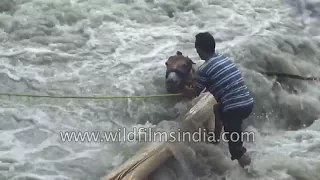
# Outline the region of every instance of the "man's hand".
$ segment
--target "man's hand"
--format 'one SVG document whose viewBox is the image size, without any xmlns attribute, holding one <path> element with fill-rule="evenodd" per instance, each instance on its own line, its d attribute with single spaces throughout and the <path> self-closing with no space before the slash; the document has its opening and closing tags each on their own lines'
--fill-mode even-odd
<svg viewBox="0 0 320 180">
<path fill-rule="evenodd" d="M 198 96 L 201 92 L 201 90 L 195 87 L 189 86 L 185 86 L 182 93 L 183 95 L 183 96 L 191 98 Z"/>
</svg>

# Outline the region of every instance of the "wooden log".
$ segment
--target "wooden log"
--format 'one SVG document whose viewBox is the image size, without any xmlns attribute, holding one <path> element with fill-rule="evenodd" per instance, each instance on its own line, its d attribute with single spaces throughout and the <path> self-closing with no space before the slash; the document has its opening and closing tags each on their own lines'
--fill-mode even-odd
<svg viewBox="0 0 320 180">
<path fill-rule="evenodd" d="M 169 159 L 173 154 L 170 148 L 170 142 L 165 142 L 161 143 L 154 143 L 136 153 L 136 155 L 131 158 L 126 162 L 108 174 L 107 176 L 103 177 L 103 180 L 143 180 L 147 179 L 150 174 L 155 171 Z M 210 130 L 213 130 L 212 126 L 214 126 L 214 119 L 213 106 L 216 102 L 212 95 L 208 93 L 203 93 L 201 96 L 199 101 L 185 114 L 178 117 L 179 125 L 180 132 L 186 132 L 186 131 L 191 133 L 196 131 L 205 126 L 207 122 L 211 121 L 210 125 L 211 125 Z"/>
</svg>

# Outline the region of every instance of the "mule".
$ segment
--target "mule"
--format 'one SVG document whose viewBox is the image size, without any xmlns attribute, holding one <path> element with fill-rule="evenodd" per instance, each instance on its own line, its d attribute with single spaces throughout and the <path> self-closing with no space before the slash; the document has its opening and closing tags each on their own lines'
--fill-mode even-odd
<svg viewBox="0 0 320 180">
<path fill-rule="evenodd" d="M 182 93 L 182 91 L 185 86 L 191 86 L 194 82 L 197 70 L 195 66 L 196 65 L 188 56 L 184 56 L 180 51 L 176 51 L 176 55 L 172 56 L 169 57 L 165 64 L 166 66 L 166 70 L 165 81 L 166 89 L 168 93 Z"/>
<path fill-rule="evenodd" d="M 175 56 L 170 56 L 166 62 L 166 76 L 165 80 L 166 88 L 168 93 L 182 93 L 183 90 L 185 86 L 193 86 L 194 82 L 196 79 L 196 75 L 198 68 L 197 64 L 192 61 L 188 56 L 183 56 L 183 54 L 179 51 L 177 51 Z M 214 132 L 214 129 L 217 128 L 222 128 L 221 124 L 218 120 L 217 125 L 216 127 L 215 126 L 215 121 L 212 120 L 207 122 L 204 125 L 205 129 L 207 129 L 207 132 Z M 207 91 L 206 87 L 202 92 L 207 92 Z M 188 99 L 182 98 L 182 100 L 191 100 L 189 99 Z M 207 140 L 203 139 L 205 143 Z"/>
</svg>

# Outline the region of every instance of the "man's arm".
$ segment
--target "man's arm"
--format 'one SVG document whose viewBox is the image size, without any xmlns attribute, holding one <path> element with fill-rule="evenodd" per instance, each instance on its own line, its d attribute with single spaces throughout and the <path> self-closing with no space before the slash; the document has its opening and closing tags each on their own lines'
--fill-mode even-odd
<svg viewBox="0 0 320 180">
<path fill-rule="evenodd" d="M 195 82 L 193 86 L 194 87 L 185 87 L 183 91 L 183 95 L 187 97 L 189 97 L 191 98 L 199 96 L 200 94 L 204 89 L 205 88 L 208 81 L 208 78 L 199 71 L 198 71 Z"/>
</svg>

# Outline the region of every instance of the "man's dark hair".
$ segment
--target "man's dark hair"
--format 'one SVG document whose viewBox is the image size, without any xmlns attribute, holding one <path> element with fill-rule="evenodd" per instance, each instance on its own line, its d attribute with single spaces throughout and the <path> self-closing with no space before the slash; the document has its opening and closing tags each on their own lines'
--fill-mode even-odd
<svg viewBox="0 0 320 180">
<path fill-rule="evenodd" d="M 203 33 L 199 33 L 194 37 L 196 38 L 195 42 L 195 46 L 203 51 L 207 53 L 215 53 L 215 40 L 213 36 L 208 32 L 201 32 Z"/>
</svg>

